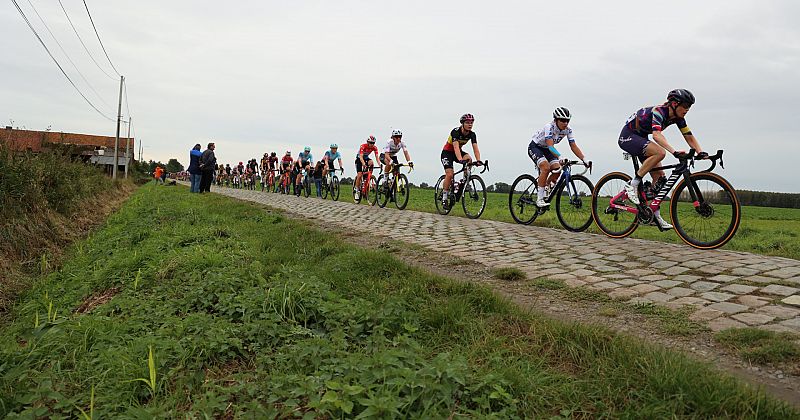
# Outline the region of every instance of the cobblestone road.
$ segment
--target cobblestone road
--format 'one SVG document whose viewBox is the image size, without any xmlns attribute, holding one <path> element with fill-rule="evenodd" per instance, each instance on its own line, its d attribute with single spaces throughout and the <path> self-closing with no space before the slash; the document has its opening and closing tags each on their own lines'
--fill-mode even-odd
<svg viewBox="0 0 800 420">
<path fill-rule="evenodd" d="M 652 302 L 674 308 L 690 305 L 695 309 L 690 318 L 704 323 L 713 330 L 751 326 L 777 331 L 800 332 L 800 261 L 724 250 L 700 251 L 686 246 L 630 238 L 617 240 L 597 235 L 485 220 L 471 220 L 464 218 L 389 208 L 381 208 L 333 201 L 223 188 L 215 188 L 217 193 L 282 209 L 307 218 L 323 220 L 345 229 L 363 230 L 367 226 L 385 236 L 494 267 L 517 267 L 526 273 L 529 279 L 542 277 L 564 281 L 569 287 L 584 287 L 605 292 L 611 297 L 636 302 Z"/>
</svg>

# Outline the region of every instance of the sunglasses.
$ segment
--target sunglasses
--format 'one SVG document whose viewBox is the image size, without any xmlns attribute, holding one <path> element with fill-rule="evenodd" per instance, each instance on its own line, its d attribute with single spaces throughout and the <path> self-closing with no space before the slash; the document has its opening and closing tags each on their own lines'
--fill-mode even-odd
<svg viewBox="0 0 800 420">
<path fill-rule="evenodd" d="M 564 119 L 560 118 L 555 120 L 558 122 L 565 123 L 569 123 L 570 120 L 568 119 Z"/>
</svg>

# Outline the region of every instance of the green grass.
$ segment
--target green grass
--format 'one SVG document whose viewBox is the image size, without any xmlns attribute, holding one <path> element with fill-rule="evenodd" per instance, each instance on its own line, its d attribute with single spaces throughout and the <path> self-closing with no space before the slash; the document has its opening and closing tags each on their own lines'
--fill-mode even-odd
<svg viewBox="0 0 800 420">
<path fill-rule="evenodd" d="M 13 322 L 0 333 L 0 417 L 79 417 L 83 411 L 99 418 L 256 417 L 390 417 L 663 418 L 668 417 L 787 418 L 800 416 L 793 408 L 687 357 L 599 328 L 560 322 L 525 312 L 481 286 L 430 275 L 394 259 L 386 251 L 361 249 L 275 213 L 216 195 L 191 195 L 186 188 L 156 188 L 143 186 L 102 230 L 75 246 L 61 270 L 43 277 L 16 305 Z M 95 306 L 77 308 L 87 301 L 105 302 Z"/>
<path fill-rule="evenodd" d="M 797 335 L 785 333 L 779 333 L 751 328 L 741 328 L 724 330 L 716 334 L 715 339 L 722 344 L 737 351 L 742 357 L 752 362 L 761 364 L 770 363 L 800 363 L 800 347 L 797 343 Z"/>
<path fill-rule="evenodd" d="M 493 275 L 497 278 L 502 280 L 511 281 L 517 281 L 526 279 L 527 277 L 525 273 L 519 269 L 512 267 L 505 267 L 493 270 Z"/>
<path fill-rule="evenodd" d="M 800 209 L 790 209 L 744 206 L 742 210 L 741 224 L 735 237 L 723 248 L 733 250 L 800 259 Z M 481 218 L 513 223 L 508 207 L 508 194 L 488 193 L 486 209 Z M 411 189 L 407 208 L 412 210 L 435 213 L 436 209 L 433 200 L 433 189 Z M 683 243 L 673 231 L 661 232 L 654 226 L 639 226 L 631 237 L 673 243 Z M 562 228 L 553 209 L 537 218 L 533 225 L 556 228 Z M 343 185 L 339 201 L 353 202 L 351 191 L 353 186 Z M 449 214 L 464 218 L 463 210 L 459 203 Z M 594 223 L 586 232 L 603 235 Z M 663 216 L 668 219 L 668 209 L 664 208 Z"/>
</svg>

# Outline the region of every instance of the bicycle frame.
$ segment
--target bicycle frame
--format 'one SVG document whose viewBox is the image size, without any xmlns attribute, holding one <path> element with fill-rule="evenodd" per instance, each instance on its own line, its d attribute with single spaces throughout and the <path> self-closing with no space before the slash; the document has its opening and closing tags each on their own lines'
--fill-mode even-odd
<svg viewBox="0 0 800 420">
<path fill-rule="evenodd" d="M 697 208 L 703 200 L 702 194 L 698 187 L 693 182 L 690 177 L 691 173 L 689 167 L 693 166 L 695 149 L 692 149 L 684 158 L 680 158 L 678 164 L 669 165 L 653 168 L 651 171 L 674 169 L 669 176 L 664 184 L 656 192 L 653 200 L 649 204 L 639 205 L 642 207 L 649 207 L 653 212 L 657 211 L 663 201 L 681 177 L 683 176 L 689 186 L 688 190 L 692 199 L 693 206 Z M 640 211 L 638 207 L 634 207 L 616 204 L 616 201 L 624 195 L 626 191 L 622 191 L 612 197 L 609 207 L 616 209 L 626 211 L 638 215 Z M 713 170 L 716 165 L 716 161 L 720 160 L 720 165 L 724 168 L 722 161 L 722 150 L 718 150 L 717 154 L 707 157 L 712 162 L 712 166 L 703 172 L 709 172 Z M 636 173 L 639 169 L 639 164 L 638 159 L 634 158 L 633 165 Z M 646 204 L 646 198 L 644 194 L 640 194 L 640 199 L 644 199 Z M 630 158 L 630 154 L 624 153 L 626 159 Z"/>
<path fill-rule="evenodd" d="M 544 200 L 549 203 L 552 201 L 555 196 L 552 192 L 559 191 L 562 187 L 567 190 L 567 194 L 572 198 L 578 195 L 577 190 L 571 182 L 572 172 L 571 166 L 581 162 L 575 161 L 569 161 L 567 164 L 562 166 L 561 173 L 553 188 L 550 191 L 550 193 Z M 585 166 L 584 171 L 576 175 L 582 175 L 589 171 L 590 171 L 590 166 Z"/>
</svg>

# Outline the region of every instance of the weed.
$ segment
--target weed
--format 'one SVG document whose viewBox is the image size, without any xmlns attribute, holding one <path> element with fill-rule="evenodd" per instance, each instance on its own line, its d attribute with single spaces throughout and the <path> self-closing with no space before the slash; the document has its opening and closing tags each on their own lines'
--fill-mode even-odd
<svg viewBox="0 0 800 420">
<path fill-rule="evenodd" d="M 612 318 L 615 317 L 619 316 L 621 311 L 620 310 L 617 306 L 611 305 L 605 305 L 599 309 L 598 312 L 599 315 Z"/>
<path fill-rule="evenodd" d="M 504 268 L 500 268 L 493 270 L 493 275 L 497 278 L 502 280 L 511 281 L 516 281 L 523 280 L 527 278 L 526 274 L 518 268 L 510 267 L 506 267 Z"/>
<path fill-rule="evenodd" d="M 752 362 L 761 364 L 768 363 L 795 362 L 800 361 L 800 345 L 795 341 L 797 337 L 793 334 L 787 333 L 780 333 L 752 328 L 725 329 L 714 336 L 719 343 L 736 350 L 745 358 Z"/>
<path fill-rule="evenodd" d="M 151 398 L 155 398 L 157 390 L 157 375 L 153 349 L 151 344 L 148 348 L 149 349 L 148 356 L 148 368 L 149 378 L 137 378 L 136 381 L 140 381 L 146 384 L 151 394 Z"/>
</svg>

